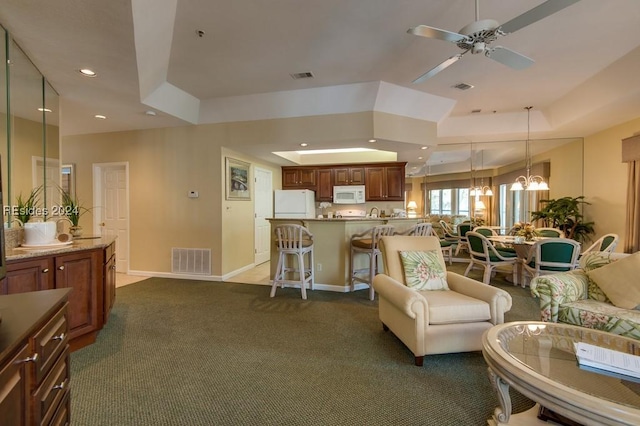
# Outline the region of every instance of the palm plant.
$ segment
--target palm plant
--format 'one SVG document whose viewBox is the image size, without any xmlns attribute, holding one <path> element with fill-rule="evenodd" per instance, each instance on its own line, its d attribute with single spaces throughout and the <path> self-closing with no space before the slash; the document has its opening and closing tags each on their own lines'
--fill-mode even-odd
<svg viewBox="0 0 640 426">
<path fill-rule="evenodd" d="M 15 217 L 23 224 L 28 222 L 32 216 L 34 216 L 38 208 L 39 200 L 40 193 L 42 192 L 42 185 L 32 189 L 27 199 L 23 198 L 22 192 L 17 196 L 16 201 Z"/>
<path fill-rule="evenodd" d="M 73 196 L 62 188 L 59 188 L 61 195 L 61 212 L 69 221 L 73 227 L 79 227 L 79 221 L 82 215 L 89 211 L 89 209 L 81 205 L 77 197 Z"/>
<path fill-rule="evenodd" d="M 590 204 L 584 201 L 584 195 L 577 197 L 563 197 L 558 199 L 540 200 L 540 202 L 545 204 L 541 210 L 531 212 L 532 221 L 542 220 L 545 226 L 554 227 L 560 229 L 565 233 L 565 237 L 573 239 L 579 242 L 583 242 L 591 240 L 590 235 L 595 233 L 594 226 L 594 222 L 583 222 L 584 217 L 581 212 L 581 205 Z"/>
</svg>

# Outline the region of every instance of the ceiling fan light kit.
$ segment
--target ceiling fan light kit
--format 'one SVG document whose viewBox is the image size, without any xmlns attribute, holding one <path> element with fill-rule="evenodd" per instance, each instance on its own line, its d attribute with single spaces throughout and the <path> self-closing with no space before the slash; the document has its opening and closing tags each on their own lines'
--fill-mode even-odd
<svg viewBox="0 0 640 426">
<path fill-rule="evenodd" d="M 502 46 L 490 47 L 490 45 L 500 37 L 505 36 L 557 12 L 581 0 L 549 0 L 501 25 L 493 19 L 479 19 L 479 0 L 475 1 L 475 21 L 465 26 L 457 33 L 425 25 L 419 25 L 410 29 L 406 32 L 414 35 L 446 41 L 455 43 L 463 52 L 453 56 L 431 69 L 414 80 L 414 84 L 420 83 L 433 76 L 461 59 L 463 55 L 469 51 L 473 54 L 484 53 L 486 57 L 517 70 L 525 69 L 535 63 L 532 59 Z"/>
</svg>

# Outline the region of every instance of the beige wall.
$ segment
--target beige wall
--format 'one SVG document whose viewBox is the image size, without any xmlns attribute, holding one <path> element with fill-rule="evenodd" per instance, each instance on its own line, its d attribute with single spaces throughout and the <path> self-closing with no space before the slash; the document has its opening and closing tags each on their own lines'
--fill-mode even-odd
<svg viewBox="0 0 640 426">
<path fill-rule="evenodd" d="M 585 163 L 584 190 L 585 200 L 592 204 L 585 207 L 585 216 L 586 220 L 595 222 L 596 237 L 609 233 L 615 233 L 621 236 L 621 241 L 618 245 L 617 251 L 622 251 L 624 245 L 625 219 L 627 180 L 627 164 L 621 162 L 621 144 L 622 139 L 632 136 L 640 130 L 640 118 L 636 119 L 585 138 Z"/>
</svg>

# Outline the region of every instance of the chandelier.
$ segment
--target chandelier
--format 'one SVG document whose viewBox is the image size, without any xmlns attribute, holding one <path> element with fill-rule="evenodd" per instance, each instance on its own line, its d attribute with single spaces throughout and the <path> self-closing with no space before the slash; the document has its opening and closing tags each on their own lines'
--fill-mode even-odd
<svg viewBox="0 0 640 426">
<path fill-rule="evenodd" d="M 493 196 L 493 190 L 488 186 L 484 185 L 484 177 L 481 178 L 481 182 L 479 186 L 475 186 L 475 180 L 473 166 L 473 151 L 471 154 L 471 177 L 473 185 L 470 189 L 470 196 Z M 481 151 L 481 170 L 483 170 L 483 151 Z M 482 201 L 477 200 L 483 205 Z"/>
<path fill-rule="evenodd" d="M 542 176 L 536 175 L 530 175 L 531 164 L 530 145 L 530 111 L 532 107 L 529 106 L 524 108 L 527 109 L 527 133 L 525 157 L 526 163 L 526 176 L 518 176 L 515 180 L 510 189 L 513 191 L 528 190 L 526 191 L 549 190 L 548 184 L 544 180 Z"/>
</svg>

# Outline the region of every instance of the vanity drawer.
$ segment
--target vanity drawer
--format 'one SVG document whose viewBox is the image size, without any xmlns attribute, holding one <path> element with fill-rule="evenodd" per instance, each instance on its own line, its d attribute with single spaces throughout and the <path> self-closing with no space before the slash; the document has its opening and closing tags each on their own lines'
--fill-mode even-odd
<svg viewBox="0 0 640 426">
<path fill-rule="evenodd" d="M 67 344 L 64 351 L 55 364 L 40 386 L 33 394 L 33 399 L 34 419 L 39 419 L 41 425 L 46 425 L 50 424 L 52 419 L 56 416 L 57 412 L 62 405 L 63 400 L 67 397 L 69 390 L 70 377 L 69 370 L 69 347 Z"/>
<path fill-rule="evenodd" d="M 51 369 L 58 358 L 60 353 L 64 350 L 68 342 L 68 325 L 66 313 L 67 302 L 61 308 L 32 338 L 34 354 L 37 355 L 33 367 L 35 370 L 35 376 L 34 386 L 38 385 Z"/>
</svg>

